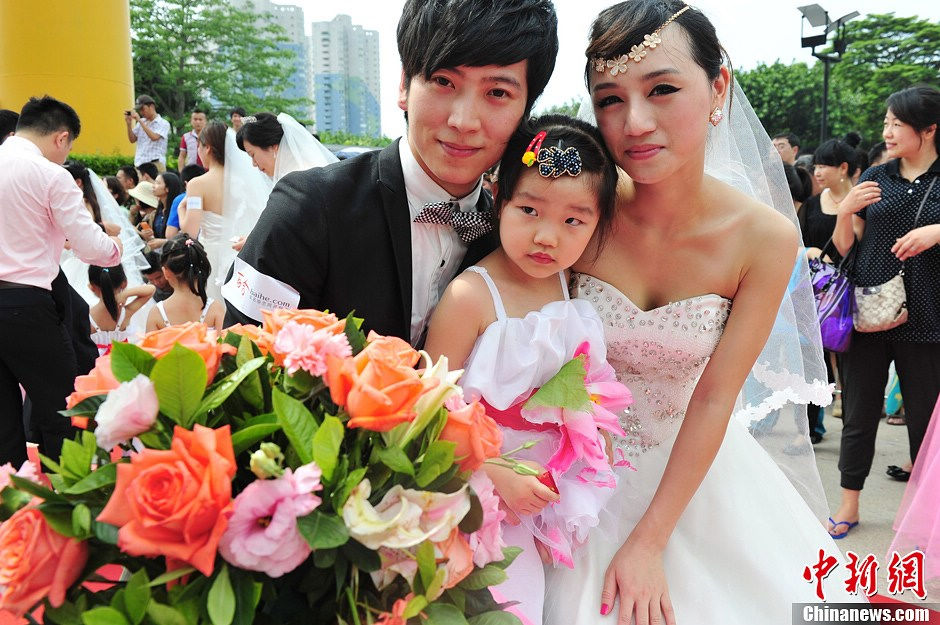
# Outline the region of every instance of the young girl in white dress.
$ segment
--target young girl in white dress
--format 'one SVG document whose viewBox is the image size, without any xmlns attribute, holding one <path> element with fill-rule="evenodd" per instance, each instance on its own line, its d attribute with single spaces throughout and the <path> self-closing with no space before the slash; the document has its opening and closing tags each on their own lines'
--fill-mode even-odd
<svg viewBox="0 0 940 625">
<path fill-rule="evenodd" d="M 129 328 L 133 317 L 153 296 L 155 289 L 154 285 L 146 284 L 128 288 L 128 282 L 122 266 L 118 265 L 108 268 L 91 265 L 88 270 L 89 289 L 98 298 L 98 302 L 92 305 L 89 310 L 90 327 L 92 331 L 91 338 L 95 343 L 101 356 L 111 352 L 112 342 L 127 342 L 134 332 Z"/>
<path fill-rule="evenodd" d="M 503 528 L 505 543 L 524 549 L 507 571 L 509 580 L 495 589 L 497 600 L 519 602 L 511 610 L 525 623 L 541 624 L 545 569 L 535 544 L 541 543 L 546 561 L 570 566 L 573 550 L 583 542 L 613 490 L 613 475 L 598 427 L 620 432 L 616 417 L 590 422 L 587 451 L 567 470 L 556 469 L 552 459 L 567 439 L 560 422 L 521 409 L 526 400 L 578 353 L 586 351 L 589 377 L 608 372 L 601 321 L 588 302 L 568 299 L 567 272 L 593 238 L 602 239 L 611 221 L 618 175 L 596 129 L 583 121 L 560 115 L 549 115 L 532 121 L 511 139 L 501 161 L 495 191 L 501 247 L 455 278 L 444 294 L 431 319 L 426 347 L 431 356 L 445 355 L 452 363 L 465 363 L 461 381 L 466 401 L 481 400 L 503 429 L 503 453 L 532 441 L 535 445 L 514 455 L 528 464 L 540 475 L 522 475 L 501 464 L 483 465 L 510 516 Z M 629 403 L 629 393 L 617 384 L 619 393 L 608 407 L 619 411 Z M 594 464 L 585 461 L 585 456 L 593 454 Z"/>
<path fill-rule="evenodd" d="M 177 235 L 163 246 L 161 257 L 161 263 L 165 277 L 173 290 L 173 294 L 165 300 L 157 303 L 150 312 L 147 323 L 147 332 L 192 321 L 206 323 L 210 328 L 221 329 L 224 319 L 225 310 L 222 302 L 207 295 L 206 288 L 211 272 L 211 266 L 205 251 L 201 244 L 184 232 Z"/>
</svg>

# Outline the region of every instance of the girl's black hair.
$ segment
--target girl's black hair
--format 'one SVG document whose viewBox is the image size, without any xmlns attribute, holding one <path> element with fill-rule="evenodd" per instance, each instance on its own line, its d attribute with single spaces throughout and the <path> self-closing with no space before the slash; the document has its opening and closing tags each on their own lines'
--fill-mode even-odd
<svg viewBox="0 0 940 625">
<path fill-rule="evenodd" d="M 109 190 L 112 194 L 117 196 L 116 199 L 117 203 L 122 206 L 126 203 L 129 196 L 128 195 L 127 191 L 121 182 L 115 176 L 107 176 L 104 180 Z"/>
<path fill-rule="evenodd" d="M 279 145 L 284 133 L 281 125 L 274 114 L 267 112 L 260 112 L 253 115 L 256 120 L 243 124 L 236 134 L 236 141 L 238 148 L 244 151 L 244 141 L 263 149 Z"/>
<path fill-rule="evenodd" d="M 218 121 L 210 121 L 199 134 L 199 142 L 209 148 L 215 161 L 224 166 L 225 162 L 225 139 L 227 130 L 227 126 L 223 123 Z"/>
<path fill-rule="evenodd" d="M 919 133 L 925 131 L 932 125 L 938 126 L 934 136 L 935 147 L 940 151 L 940 90 L 926 85 L 919 85 L 896 92 L 889 96 L 886 102 L 886 107 L 902 122 L 909 125 Z"/>
<path fill-rule="evenodd" d="M 632 47 L 643 42 L 645 37 L 658 29 L 672 16 L 688 5 L 682 0 L 629 0 L 611 6 L 601 12 L 593 23 L 588 47 L 585 53 L 587 57 L 585 76 L 586 83 L 590 88 L 590 78 L 595 75 L 594 64 L 595 58 L 611 59 L 629 53 Z M 705 72 L 710 81 L 719 77 L 721 66 L 726 63 L 731 72 L 730 58 L 718 38 L 713 24 L 703 13 L 693 6 L 674 19 L 674 23 L 681 26 L 687 38 L 692 58 Z M 731 108 L 731 90 L 729 85 L 728 113 Z"/>
<path fill-rule="evenodd" d="M 171 239 L 163 246 L 160 260 L 161 266 L 168 268 L 177 278 L 181 283 L 185 283 L 193 293 L 199 295 L 204 306 L 207 300 L 206 286 L 211 270 L 211 266 L 207 255 L 202 245 L 186 233 L 182 232 Z"/>
<path fill-rule="evenodd" d="M 852 176 L 858 167 L 857 151 L 844 141 L 837 139 L 831 139 L 826 141 L 817 148 L 814 153 L 814 163 L 818 165 L 824 165 L 838 167 L 843 163 L 847 164 L 846 176 Z"/>
<path fill-rule="evenodd" d="M 82 191 L 84 199 L 92 209 L 94 221 L 101 225 L 102 220 L 100 207 L 92 185 L 89 169 L 81 163 L 77 161 L 70 160 L 65 163 L 64 167 L 72 176 L 74 180 L 81 180 L 82 184 Z"/>
<path fill-rule="evenodd" d="M 165 204 L 161 199 L 158 204 L 158 209 L 168 214 L 171 206 L 174 199 L 183 192 L 183 185 L 178 174 L 174 172 L 167 171 L 159 174 L 158 178 L 162 177 L 168 192 Z"/>
<path fill-rule="evenodd" d="M 100 289 L 102 300 L 111 318 L 116 322 L 118 321 L 119 313 L 115 292 L 119 287 L 127 282 L 126 276 L 122 266 L 119 264 L 113 267 L 102 267 L 94 265 L 90 265 L 88 271 L 89 282 L 93 285 Z"/>
<path fill-rule="evenodd" d="M 797 166 L 784 164 L 784 169 L 791 195 L 793 200 L 802 203 L 806 201 L 812 194 L 812 178 L 809 172 L 801 166 Z"/>
<path fill-rule="evenodd" d="M 536 168 L 527 167 L 522 161 L 523 155 L 536 134 L 542 131 L 548 133 L 542 143 L 543 149 L 552 146 L 558 146 L 562 148 L 574 147 L 580 155 L 582 167 L 581 175 L 587 175 L 594 183 L 599 215 L 596 233 L 598 244 L 596 249 L 600 250 L 611 229 L 616 209 L 616 191 L 618 179 L 617 169 L 605 145 L 600 131 L 594 126 L 582 120 L 559 114 L 551 114 L 526 120 L 510 139 L 499 166 L 497 177 L 496 206 L 500 210 L 504 203 L 512 198 L 521 175 L 529 169 L 537 173 Z"/>
</svg>

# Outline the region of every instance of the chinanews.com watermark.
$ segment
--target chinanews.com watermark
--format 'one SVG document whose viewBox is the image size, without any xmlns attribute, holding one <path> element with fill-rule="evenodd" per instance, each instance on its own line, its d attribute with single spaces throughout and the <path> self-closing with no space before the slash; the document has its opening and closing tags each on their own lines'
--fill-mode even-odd
<svg viewBox="0 0 940 625">
<path fill-rule="evenodd" d="M 793 604 L 793 625 L 854 625 L 874 623 L 894 623 L 904 625 L 918 623 L 939 622 L 936 618 L 932 621 L 932 616 L 937 617 L 936 609 L 940 608 L 939 604 L 924 604 L 919 606 L 892 604 L 873 604 L 869 605 L 849 604 Z"/>
</svg>

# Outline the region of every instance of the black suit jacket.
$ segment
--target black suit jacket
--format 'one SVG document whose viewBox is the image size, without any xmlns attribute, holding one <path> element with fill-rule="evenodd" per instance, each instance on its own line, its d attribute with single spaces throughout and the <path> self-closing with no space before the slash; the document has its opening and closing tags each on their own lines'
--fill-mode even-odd
<svg viewBox="0 0 940 625">
<path fill-rule="evenodd" d="M 342 318 L 352 311 L 365 320 L 363 328 L 410 341 L 412 305 L 412 256 L 409 211 L 397 140 L 387 148 L 323 167 L 289 174 L 277 183 L 257 224 L 248 237 L 239 257 L 260 272 L 290 285 L 300 293 L 299 307 L 331 311 Z M 496 248 L 499 239 L 495 231 L 469 245 L 461 268 L 471 265 Z M 226 326 L 236 323 L 258 323 L 227 302 Z M 489 210 L 493 202 L 488 193 L 481 193 L 476 209 Z"/>
</svg>

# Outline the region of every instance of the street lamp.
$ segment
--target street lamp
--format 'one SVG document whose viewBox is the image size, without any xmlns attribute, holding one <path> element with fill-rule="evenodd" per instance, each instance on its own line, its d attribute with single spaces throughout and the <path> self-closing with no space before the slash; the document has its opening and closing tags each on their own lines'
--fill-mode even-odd
<svg viewBox="0 0 940 625">
<path fill-rule="evenodd" d="M 822 100 L 822 110 L 820 130 L 820 143 L 826 140 L 828 133 L 828 99 L 830 68 L 830 64 L 839 62 L 846 49 L 844 24 L 860 15 L 856 10 L 831 22 L 827 11 L 817 4 L 812 4 L 797 8 L 802 13 L 801 28 L 801 44 L 803 48 L 812 48 L 811 54 L 824 64 L 824 80 Z M 829 33 L 835 31 L 836 35 L 833 41 L 833 54 L 828 55 L 816 52 L 816 47 L 827 43 Z M 804 21 L 809 23 L 812 28 L 825 28 L 821 34 L 804 36 Z"/>
</svg>

